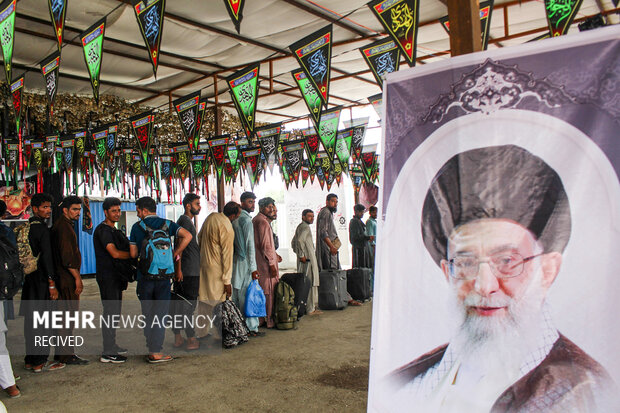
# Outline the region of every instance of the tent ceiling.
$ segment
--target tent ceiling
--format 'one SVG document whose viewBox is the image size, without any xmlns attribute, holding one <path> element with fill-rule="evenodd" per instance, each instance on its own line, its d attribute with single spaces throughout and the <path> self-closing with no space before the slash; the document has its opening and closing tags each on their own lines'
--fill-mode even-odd
<svg viewBox="0 0 620 413">
<path fill-rule="evenodd" d="M 63 48 L 60 72 L 59 91 L 86 95 L 92 94 L 78 34 L 108 13 L 105 36 L 100 93 L 114 95 L 149 106 L 166 108 L 170 100 L 199 89 L 211 101 L 232 107 L 224 77 L 252 62 L 262 61 L 260 72 L 262 77 L 257 119 L 263 122 L 273 122 L 307 115 L 307 110 L 289 72 L 298 67 L 296 60 L 287 52 L 290 44 L 334 21 L 334 40 L 330 94 L 330 104 L 349 105 L 366 102 L 367 97 L 381 92 L 357 48 L 386 36 L 380 24 L 365 4 L 368 0 L 247 0 L 240 35 L 237 34 L 221 0 L 195 1 L 167 1 L 157 80 L 153 75 L 151 65 L 129 0 L 72 0 L 69 4 L 66 20 L 65 40 L 68 44 Z M 17 9 L 14 61 L 15 75 L 26 69 L 26 90 L 43 90 L 44 86 L 38 63 L 56 49 L 56 42 L 45 0 L 19 0 Z M 543 0 L 496 0 L 491 23 L 491 39 L 489 48 L 502 47 L 523 43 L 545 32 L 546 24 Z M 421 4 L 417 55 L 419 64 L 447 58 L 450 39 L 437 20 L 447 14 L 446 0 L 423 0 Z M 611 0 L 584 0 L 576 21 L 602 12 L 610 25 L 620 21 Z M 575 23 L 568 35 L 579 33 Z"/>
</svg>

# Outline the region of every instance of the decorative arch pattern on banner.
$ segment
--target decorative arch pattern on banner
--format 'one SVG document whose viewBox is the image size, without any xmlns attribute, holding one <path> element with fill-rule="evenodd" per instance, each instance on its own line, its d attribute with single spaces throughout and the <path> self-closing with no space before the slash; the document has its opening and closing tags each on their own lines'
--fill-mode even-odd
<svg viewBox="0 0 620 413">
<path fill-rule="evenodd" d="M 3 60 L 7 84 L 10 84 L 12 80 L 12 61 L 14 46 L 16 4 L 17 0 L 6 0 L 0 4 L 0 43 L 2 47 Z"/>
<path fill-rule="evenodd" d="M 295 56 L 304 72 L 314 87 L 322 101 L 324 106 L 327 107 L 329 96 L 330 74 L 331 70 L 332 40 L 332 26 L 331 24 L 288 46 Z"/>
<path fill-rule="evenodd" d="M 367 3 L 368 6 L 391 37 L 403 52 L 406 62 L 411 66 L 415 66 L 418 27 L 419 17 L 419 0 L 374 0 Z"/>
<path fill-rule="evenodd" d="M 40 64 L 42 74 L 45 82 L 47 99 L 50 107 L 50 116 L 53 116 L 53 107 L 58 88 L 60 57 L 60 53 L 56 51 L 43 60 Z"/>
<path fill-rule="evenodd" d="M 230 135 L 224 135 L 211 138 L 207 140 L 210 150 L 214 167 L 215 167 L 217 174 L 217 179 L 220 180 L 221 178 L 228 147 L 230 138 Z"/>
<path fill-rule="evenodd" d="M 583 1 L 584 0 L 545 0 L 544 2 L 547 20 L 550 31 L 550 36 L 554 37 L 566 34 L 576 15 Z"/>
<path fill-rule="evenodd" d="M 81 34 L 81 41 L 83 48 L 85 62 L 89 73 L 94 98 L 98 105 L 99 97 L 100 76 L 103 53 L 103 45 L 106 21 L 106 17 L 104 17 Z"/>
<path fill-rule="evenodd" d="M 200 102 L 200 90 L 177 99 L 173 101 L 173 105 L 178 116 L 181 127 L 186 141 L 188 142 L 191 152 L 197 149 L 197 132 Z"/>
<path fill-rule="evenodd" d="M 235 27 L 237 33 L 240 33 L 240 25 L 243 18 L 243 9 L 245 4 L 245 0 L 224 0 L 225 5 L 228 13 Z"/>
<path fill-rule="evenodd" d="M 281 131 L 282 131 L 281 123 L 276 123 L 257 128 L 255 133 L 263 154 L 267 162 L 270 173 L 273 173 L 273 169 L 277 158 L 277 148 L 279 143 Z"/>
<path fill-rule="evenodd" d="M 480 22 L 481 26 L 482 46 L 483 50 L 487 49 L 490 31 L 490 25 L 494 2 L 494 0 L 489 0 L 480 2 Z M 448 34 L 450 24 L 448 15 L 440 18 L 440 22 Z"/>
<path fill-rule="evenodd" d="M 258 93 L 260 63 L 256 63 L 238 71 L 227 77 L 227 83 L 229 87 L 231 96 L 237 110 L 239 117 L 247 135 L 250 140 L 254 131 L 256 109 Z"/>
<path fill-rule="evenodd" d="M 395 41 L 391 38 L 387 38 L 378 41 L 359 49 L 375 78 L 379 86 L 383 89 L 383 76 L 388 73 L 398 71 L 400 62 L 400 49 Z"/>
<path fill-rule="evenodd" d="M 165 0 L 132 0 L 132 4 L 141 33 L 145 42 L 145 45 L 149 55 L 149 58 L 153 68 L 153 73 L 156 78 L 158 65 L 161 40 L 163 32 L 165 5 Z"/>
<path fill-rule="evenodd" d="M 335 146 L 337 133 L 341 110 L 340 106 L 323 112 L 318 130 L 317 132 L 325 150 L 329 156 L 330 160 L 333 160 L 335 153 Z"/>
<path fill-rule="evenodd" d="M 154 121 L 154 116 L 152 110 L 151 110 L 130 118 L 130 122 L 137 141 L 142 161 L 143 161 L 144 165 L 149 165 L 150 163 L 148 159 L 152 141 L 152 133 Z"/>
<path fill-rule="evenodd" d="M 300 91 L 308 109 L 314 125 L 318 125 L 319 123 L 323 108 L 322 100 L 314 86 L 306 74 L 303 69 L 294 69 L 291 73 Z"/>
<path fill-rule="evenodd" d="M 68 0 L 48 0 L 48 7 L 55 35 L 57 40 L 58 46 L 58 51 L 60 54 L 62 47 L 62 43 L 64 34 L 65 22 L 66 13 L 68 4 Z"/>
</svg>

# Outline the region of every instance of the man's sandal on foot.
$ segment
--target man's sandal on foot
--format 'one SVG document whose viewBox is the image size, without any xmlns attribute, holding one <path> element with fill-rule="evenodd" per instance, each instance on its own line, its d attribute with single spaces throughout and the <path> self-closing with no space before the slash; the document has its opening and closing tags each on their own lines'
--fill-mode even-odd
<svg viewBox="0 0 620 413">
<path fill-rule="evenodd" d="M 152 354 L 147 357 L 147 361 L 152 364 L 168 362 L 173 360 L 172 356 L 168 355 L 164 355 L 160 353 L 158 354 Z"/>
<path fill-rule="evenodd" d="M 13 385 L 11 386 L 6 388 L 5 391 L 10 398 L 17 398 L 21 396 L 21 392 L 18 386 L 17 385 Z"/>
</svg>

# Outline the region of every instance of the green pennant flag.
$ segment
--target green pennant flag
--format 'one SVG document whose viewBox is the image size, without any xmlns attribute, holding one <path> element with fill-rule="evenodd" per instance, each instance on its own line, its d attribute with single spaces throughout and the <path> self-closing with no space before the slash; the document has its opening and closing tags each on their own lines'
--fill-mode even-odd
<svg viewBox="0 0 620 413">
<path fill-rule="evenodd" d="M 323 109 L 323 107 L 321 99 L 315 88 L 305 73 L 302 69 L 296 69 L 291 72 L 294 79 L 304 99 L 314 125 L 318 126 Z"/>
<path fill-rule="evenodd" d="M 6 0 L 0 4 L 0 42 L 2 46 L 3 59 L 7 83 L 10 84 L 12 80 L 12 61 L 14 46 L 15 20 L 16 4 L 17 0 Z"/>
<path fill-rule="evenodd" d="M 551 37 L 563 35 L 567 33 L 583 1 L 584 0 L 545 0 L 544 2 L 549 29 Z"/>
<path fill-rule="evenodd" d="M 340 106 L 323 112 L 318 130 L 319 137 L 327 154 L 329 155 L 330 161 L 332 161 L 335 155 L 335 149 L 337 133 L 341 110 Z"/>
<path fill-rule="evenodd" d="M 236 72 L 227 78 L 227 82 L 229 86 L 232 99 L 245 130 L 248 139 L 251 139 L 254 131 L 256 106 L 257 105 L 260 63 L 256 63 Z"/>
<path fill-rule="evenodd" d="M 83 48 L 85 62 L 90 76 L 94 99 L 98 104 L 99 98 L 100 73 L 101 71 L 103 52 L 103 45 L 106 21 L 106 17 L 104 17 L 88 29 L 81 34 L 81 40 Z"/>
<path fill-rule="evenodd" d="M 209 146 L 213 162 L 215 168 L 217 173 L 217 180 L 221 179 L 223 169 L 228 146 L 230 138 L 230 135 L 221 135 L 223 136 L 218 136 L 208 139 L 207 142 Z"/>
<path fill-rule="evenodd" d="M 227 151 L 227 159 L 229 162 L 233 171 L 237 169 L 238 169 L 239 163 L 239 151 L 236 145 L 229 145 Z"/>
<path fill-rule="evenodd" d="M 348 161 L 351 155 L 352 140 L 353 136 L 354 128 L 350 127 L 345 129 L 337 134 L 336 143 L 336 155 L 339 161 L 342 170 L 347 170 L 348 166 Z"/>
<path fill-rule="evenodd" d="M 101 167 L 104 165 L 107 157 L 107 138 L 109 130 L 108 125 L 98 128 L 93 131 L 92 136 L 94 142 L 97 159 L 98 162 Z"/>
</svg>

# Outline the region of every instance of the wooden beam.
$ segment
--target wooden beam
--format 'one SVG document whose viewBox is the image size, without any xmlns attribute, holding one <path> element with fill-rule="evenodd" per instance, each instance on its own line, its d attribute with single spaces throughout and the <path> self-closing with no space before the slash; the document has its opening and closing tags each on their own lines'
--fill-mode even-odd
<svg viewBox="0 0 620 413">
<path fill-rule="evenodd" d="M 479 13 L 479 0 L 447 0 L 449 21 L 450 41 L 451 56 L 455 56 L 474 52 L 482 50 L 481 31 Z"/>
</svg>

